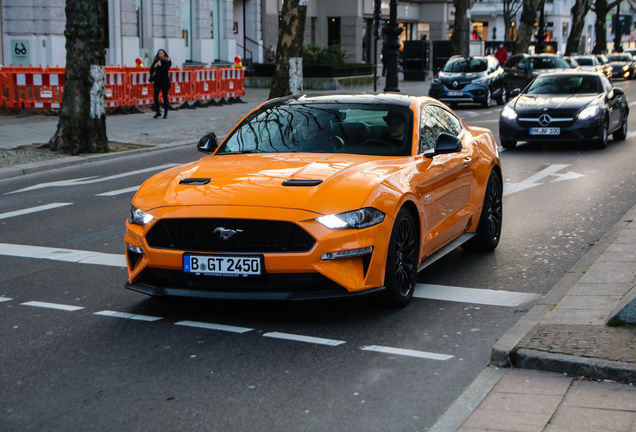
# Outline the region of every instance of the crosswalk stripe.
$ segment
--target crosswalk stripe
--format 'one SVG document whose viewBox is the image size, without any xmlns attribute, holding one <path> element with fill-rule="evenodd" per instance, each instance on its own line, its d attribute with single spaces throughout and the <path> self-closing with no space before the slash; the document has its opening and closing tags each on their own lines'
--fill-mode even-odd
<svg viewBox="0 0 636 432">
<path fill-rule="evenodd" d="M 499 306 L 516 307 L 528 302 L 536 300 L 542 297 L 541 294 L 513 292 L 508 291 L 470 288 L 425 284 L 417 284 L 413 297 L 427 299 L 449 301 L 453 302 L 470 303 L 495 306 Z"/>
<path fill-rule="evenodd" d="M 52 248 L 46 247 L 23 245 L 0 243 L 0 255 L 21 257 L 25 258 L 46 259 L 58 261 L 81 263 L 82 264 L 93 264 L 120 267 L 126 267 L 125 255 L 121 254 L 109 254 L 96 252 L 71 249 Z"/>
<path fill-rule="evenodd" d="M 249 328 L 240 327 L 218 324 L 201 322 L 193 321 L 181 321 L 175 323 L 175 325 L 213 330 L 223 331 L 237 333 L 244 333 L 254 330 Z"/>
<path fill-rule="evenodd" d="M 50 203 L 52 204 L 47 204 L 29 208 L 25 209 L 8 212 L 0 213 L 0 219 L 5 219 L 13 217 L 20 216 L 32 213 L 44 211 L 61 207 L 71 205 L 74 203 Z"/>
<path fill-rule="evenodd" d="M 308 336 L 285 333 L 275 332 L 264 333 L 262 337 L 266 337 L 280 339 L 295 341 L 324 345 L 333 346 L 341 345 L 346 343 L 345 341 L 335 340 Z"/>
<path fill-rule="evenodd" d="M 94 315 L 106 316 L 111 317 L 150 322 L 157 321 L 163 319 L 162 317 L 149 316 L 145 315 L 136 314 L 106 310 L 98 312 L 95 312 Z"/>
<path fill-rule="evenodd" d="M 448 355 L 414 350 L 397 348 L 388 347 L 382 346 L 373 345 L 361 347 L 361 350 L 368 351 L 405 356 L 420 358 L 430 359 L 435 360 L 442 360 L 442 361 L 450 359 L 454 357 L 453 355 Z"/>
<path fill-rule="evenodd" d="M 52 303 L 36 301 L 31 301 L 23 303 L 21 305 L 29 306 L 45 308 L 60 310 L 71 311 L 75 311 L 79 310 L 84 309 L 83 307 L 61 304 Z"/>
</svg>

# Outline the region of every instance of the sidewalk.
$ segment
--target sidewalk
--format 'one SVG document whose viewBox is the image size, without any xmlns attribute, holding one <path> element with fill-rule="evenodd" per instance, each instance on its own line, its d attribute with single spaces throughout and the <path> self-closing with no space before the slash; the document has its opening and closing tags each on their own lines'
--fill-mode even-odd
<svg viewBox="0 0 636 432">
<path fill-rule="evenodd" d="M 496 343 L 492 350 L 491 363 L 430 430 L 438 432 L 443 431 L 636 431 L 636 327 L 609 327 L 604 324 L 636 295 L 636 207 L 635 205 L 563 278 L 545 297 Z M 153 119 L 153 113 L 107 116 L 107 134 L 110 141 L 142 145 L 140 149 L 117 153 L 56 158 L 0 168 L 0 179 L 52 169 L 171 147 L 195 144 L 204 133 L 212 131 L 223 137 L 246 113 L 268 98 L 269 89 L 247 88 L 243 103 L 214 107 L 170 111 L 167 119 Z M 26 145 L 47 143 L 57 128 L 57 117 L 34 116 L 23 118 L 0 116 L 0 151 Z M 430 78 L 423 82 L 399 82 L 401 93 L 423 95 L 428 93 Z M 372 87 L 348 89 L 341 92 L 361 91 L 375 93 Z M 381 76 L 376 93 L 381 92 L 385 82 Z"/>
</svg>

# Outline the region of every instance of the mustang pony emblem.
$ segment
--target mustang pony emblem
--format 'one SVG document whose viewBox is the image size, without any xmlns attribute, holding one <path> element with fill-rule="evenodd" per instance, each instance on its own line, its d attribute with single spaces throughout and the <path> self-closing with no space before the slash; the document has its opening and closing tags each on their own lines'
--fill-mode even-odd
<svg viewBox="0 0 636 432">
<path fill-rule="evenodd" d="M 216 234 L 218 233 L 223 240 L 227 240 L 235 234 L 239 233 L 244 231 L 241 229 L 234 230 L 222 227 L 217 227 L 214 231 L 213 233 Z"/>
</svg>

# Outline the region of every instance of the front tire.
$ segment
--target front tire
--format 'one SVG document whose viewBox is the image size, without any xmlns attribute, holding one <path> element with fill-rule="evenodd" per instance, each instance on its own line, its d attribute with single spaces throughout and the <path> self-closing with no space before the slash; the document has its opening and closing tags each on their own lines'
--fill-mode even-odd
<svg viewBox="0 0 636 432">
<path fill-rule="evenodd" d="M 466 250 L 488 252 L 493 250 L 497 247 L 500 240 L 502 226 L 503 194 L 503 186 L 502 181 L 499 175 L 496 171 L 492 171 L 488 181 L 478 227 L 475 236 L 461 247 Z"/>
<path fill-rule="evenodd" d="M 481 103 L 482 108 L 488 108 L 491 106 L 492 100 L 492 94 L 490 90 L 490 88 L 488 88 L 486 92 L 486 96 L 484 101 L 482 102 Z"/>
<path fill-rule="evenodd" d="M 513 140 L 509 140 L 501 139 L 501 144 L 503 148 L 508 149 L 514 149 L 516 146 L 517 142 Z"/>
<path fill-rule="evenodd" d="M 599 135 L 599 137 L 596 143 L 597 148 L 603 149 L 607 147 L 608 139 L 608 135 L 609 123 L 607 118 L 606 117 L 603 121 Z"/>
<path fill-rule="evenodd" d="M 505 85 L 502 85 L 501 94 L 499 98 L 497 100 L 497 104 L 500 105 L 500 106 L 505 104 L 507 100 L 507 96 L 506 89 Z"/>
<path fill-rule="evenodd" d="M 416 283 L 419 253 L 419 242 L 415 224 L 413 218 L 407 209 L 402 208 L 398 213 L 391 234 L 387 257 L 385 272 L 385 283 L 384 298 L 390 306 L 399 307 L 404 307 L 411 301 Z"/>
<path fill-rule="evenodd" d="M 622 117 L 621 127 L 615 132 L 614 131 L 613 136 L 614 140 L 618 141 L 622 141 L 626 139 L 627 135 L 628 127 L 628 115 L 627 111 L 624 111 Z"/>
</svg>

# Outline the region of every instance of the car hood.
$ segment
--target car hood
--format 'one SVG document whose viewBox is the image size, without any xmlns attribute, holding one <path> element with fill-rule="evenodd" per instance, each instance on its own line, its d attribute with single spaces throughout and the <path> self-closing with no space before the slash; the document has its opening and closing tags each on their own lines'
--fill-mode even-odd
<svg viewBox="0 0 636 432">
<path fill-rule="evenodd" d="M 142 185 L 133 201 L 134 205 L 146 211 L 157 207 L 211 205 L 266 207 L 301 209 L 323 214 L 348 210 L 362 207 L 370 193 L 377 185 L 400 169 L 400 161 L 404 163 L 405 158 L 396 158 L 394 164 L 388 163 L 386 158 L 356 155 L 296 153 L 262 153 L 238 155 L 212 155 L 204 157 L 197 161 L 170 169 L 154 176 Z"/>
<path fill-rule="evenodd" d="M 513 108 L 519 113 L 530 111 L 542 110 L 546 109 L 550 111 L 559 110 L 576 111 L 588 105 L 593 101 L 600 97 L 599 95 L 569 95 L 530 95 L 524 94 L 519 96 L 512 101 Z"/>
<path fill-rule="evenodd" d="M 446 82 L 455 80 L 463 82 L 470 81 L 486 76 L 486 72 L 462 73 L 456 73 L 442 72 L 440 71 L 438 75 L 439 79 Z"/>
</svg>

